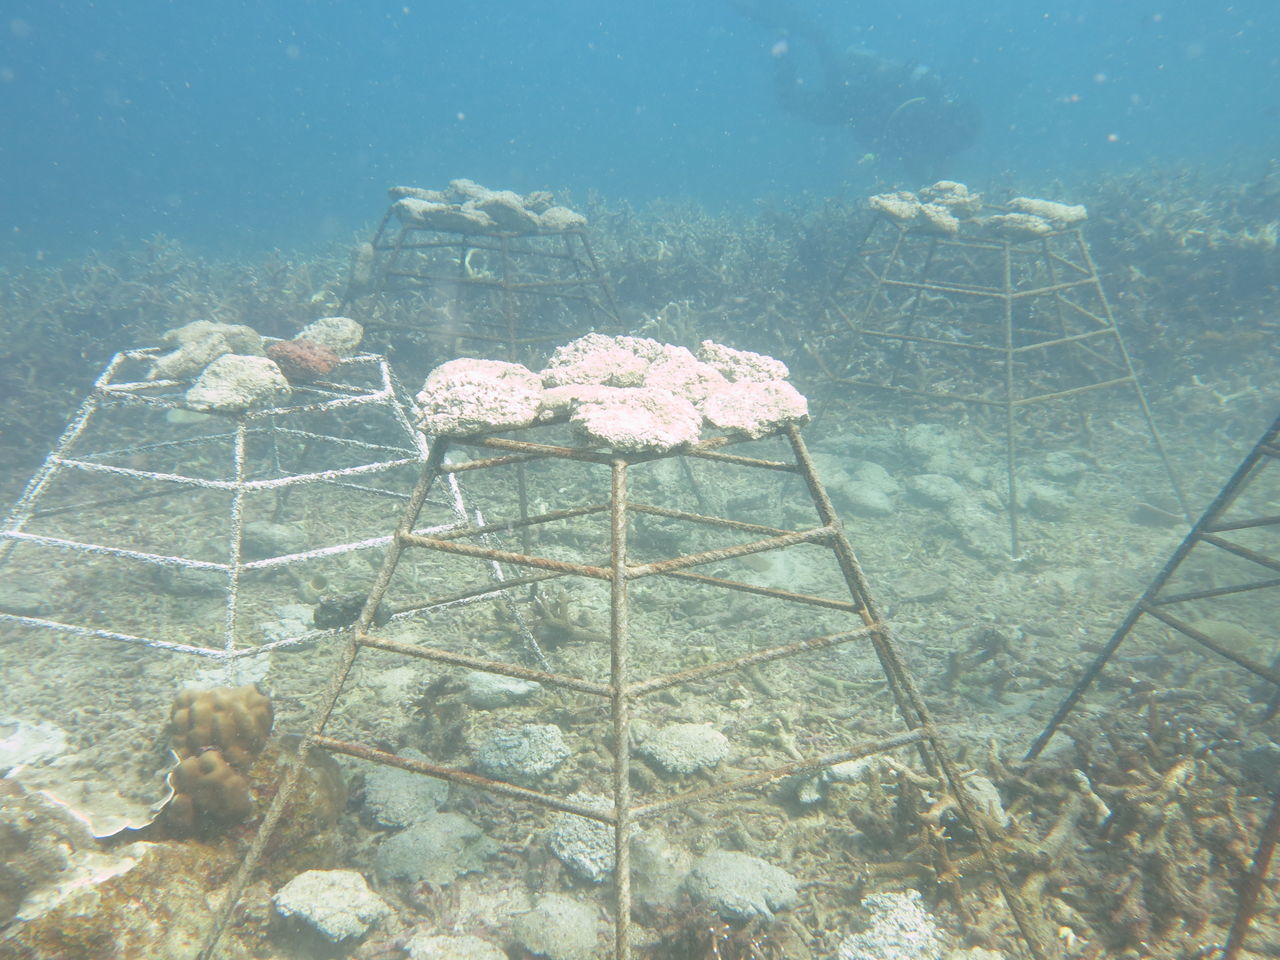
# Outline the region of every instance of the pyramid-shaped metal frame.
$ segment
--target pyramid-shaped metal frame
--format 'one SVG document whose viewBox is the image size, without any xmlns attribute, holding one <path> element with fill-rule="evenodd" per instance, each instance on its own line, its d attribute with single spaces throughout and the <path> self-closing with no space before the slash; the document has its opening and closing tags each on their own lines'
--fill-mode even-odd
<svg viewBox="0 0 1280 960">
<path fill-rule="evenodd" d="M 1081 230 L 1073 226 L 1023 240 L 984 235 L 965 222 L 956 235 L 944 235 L 909 226 L 883 214 L 876 214 L 827 301 L 834 323 L 810 352 L 824 376 L 834 383 L 903 393 L 944 402 L 959 402 L 1000 410 L 1004 416 L 1010 552 L 1015 559 L 1021 555 L 1017 466 L 1017 411 L 1027 407 L 1114 387 L 1130 387 L 1183 514 L 1190 520 L 1190 512 Z M 1051 366 L 1080 370 L 1078 383 L 1039 384 L 1029 379 L 1029 367 L 1048 358 L 1050 351 L 1063 351 Z M 950 367 L 922 370 L 922 383 L 901 383 L 911 352 L 928 350 L 940 358 L 951 355 Z M 866 354 L 864 345 L 895 351 L 892 362 L 868 372 L 833 367 L 832 357 L 852 357 L 857 364 Z M 852 311 L 841 300 L 851 271 L 870 284 Z M 977 380 L 969 389 L 945 389 L 938 381 L 957 375 Z M 968 310 L 935 315 L 934 304 L 968 304 Z M 1000 372 L 987 383 L 971 369 L 983 364 Z"/>
<path fill-rule="evenodd" d="M 120 411 L 126 425 L 150 413 L 187 410 L 183 398 L 189 381 L 145 379 L 139 376 L 162 352 L 154 348 L 120 352 L 109 361 L 63 434 L 8 515 L 0 534 L 0 571 L 5 569 L 20 546 L 43 552 L 134 561 L 143 570 L 193 572 L 222 582 L 224 609 L 220 643 L 179 642 L 161 633 L 145 634 L 0 610 L 0 620 L 103 640 L 133 644 L 227 662 L 314 640 L 335 631 L 318 629 L 281 639 L 246 644 L 240 609 L 240 586 L 247 573 L 289 568 L 315 560 L 383 547 L 391 539 L 385 535 L 351 542 L 331 543 L 298 553 L 252 560 L 245 556 L 245 506 L 250 496 L 274 494 L 278 509 L 294 490 L 316 484 L 403 500 L 408 492 L 370 486 L 370 481 L 400 468 L 413 468 L 427 458 L 427 444 L 410 422 L 416 411 L 384 357 L 368 353 L 344 359 L 324 381 L 295 386 L 288 403 L 236 413 L 218 413 L 188 436 L 126 440 L 105 433 L 97 424 L 108 411 Z M 221 560 L 201 560 L 182 554 L 133 549 L 82 530 L 65 536 L 42 535 L 32 523 L 47 515 L 112 510 L 142 526 L 145 509 L 159 497 L 178 497 L 211 490 L 230 496 L 225 522 L 225 554 Z M 142 493 L 115 493 L 104 499 L 50 506 L 51 488 L 74 477 L 105 478 L 146 487 Z M 341 427 L 346 412 L 374 408 L 401 431 L 397 441 L 380 442 L 316 429 Z M 223 476 L 205 476 L 185 466 L 200 448 L 225 447 L 230 455 Z M 313 449 L 327 445 L 347 452 L 351 464 L 338 467 L 320 462 Z M 176 469 L 160 470 L 131 465 L 166 453 L 179 461 Z M 284 463 L 279 450 L 285 440 L 303 451 L 289 465 Z M 456 484 L 449 492 L 454 517 L 467 516 Z M 256 462 L 248 452 L 252 442 L 269 451 L 269 462 Z"/>
<path fill-rule="evenodd" d="M 1026 755 L 1028 761 L 1038 756 L 1142 618 L 1149 616 L 1178 631 L 1199 646 L 1240 666 L 1276 687 L 1273 697 L 1280 698 L 1280 671 L 1275 664 L 1263 664 L 1226 645 L 1173 612 L 1181 604 L 1262 591 L 1273 591 L 1280 608 L 1280 575 L 1263 575 L 1238 583 L 1195 590 L 1170 591 L 1166 589 L 1185 561 L 1197 553 L 1222 553 L 1242 559 L 1271 574 L 1280 574 L 1280 558 L 1245 546 L 1228 536 L 1238 530 L 1280 529 L 1280 504 L 1276 504 L 1277 512 L 1228 519 L 1227 514 L 1244 493 L 1266 473 L 1280 471 L 1280 419 L 1276 418 L 1245 458 L 1127 614 L 1055 712 Z M 1251 876 L 1243 892 L 1222 960 L 1234 960 L 1239 955 L 1280 831 L 1280 791 L 1276 793 L 1255 854 Z M 1280 701 L 1273 698 L 1272 710 Z"/>
<path fill-rule="evenodd" d="M 960 774 L 871 596 L 862 569 L 817 474 L 799 429 L 790 425 L 773 434 L 787 442 L 791 460 L 762 460 L 725 451 L 743 437 L 717 437 L 672 453 L 624 454 L 536 440 L 529 435 L 560 426 L 555 422 L 515 431 L 435 440 L 419 481 L 396 526 L 388 553 L 295 758 L 240 868 L 201 958 L 211 958 L 232 910 L 249 883 L 298 780 L 298 774 L 311 750 L 324 750 L 414 772 L 607 824 L 613 835 L 615 915 L 614 958 L 631 958 L 630 834 L 634 823 L 709 799 L 856 758 L 915 745 L 931 772 L 955 799 L 962 816 L 972 831 L 1034 959 L 1057 956 L 1052 939 L 1025 905 L 994 850 L 987 827 L 962 784 Z M 434 763 L 397 756 L 371 745 L 332 737 L 326 731 L 347 679 L 362 652 L 372 649 L 435 663 L 525 679 L 598 698 L 609 704 L 612 734 L 612 805 L 606 809 Z M 852 642 L 872 646 L 907 730 L 825 755 L 811 756 L 649 803 L 633 803 L 629 775 L 631 710 L 640 699 L 657 691 Z M 418 607 L 426 610 L 563 576 L 587 577 L 610 585 L 609 677 L 586 678 L 481 658 L 424 643 L 404 643 L 371 634 L 375 615 L 407 550 L 426 550 L 530 570 L 498 586 L 475 588 L 435 597 Z M 650 577 L 668 577 L 732 591 L 762 594 L 805 608 L 818 607 L 847 614 L 857 623 L 852 629 L 767 648 L 674 673 L 634 681 L 629 661 L 630 584 Z M 746 468 L 788 472 L 803 479 L 819 521 L 815 526 L 791 531 L 634 502 L 628 495 L 628 471 L 632 466 L 677 455 Z M 412 532 L 433 486 L 451 474 L 553 460 L 609 469 L 609 502 L 575 505 L 530 516 L 483 519 L 441 535 Z M 814 544 L 832 550 L 850 600 L 802 594 L 696 573 L 705 564 L 800 545 Z M 586 515 L 609 518 L 610 552 L 608 563 L 578 563 L 466 541 Z M 733 531 L 748 538 L 732 546 L 641 563 L 628 560 L 628 521 L 641 514 Z M 456 450 L 480 450 L 486 457 L 450 463 L 448 454 Z"/>
</svg>

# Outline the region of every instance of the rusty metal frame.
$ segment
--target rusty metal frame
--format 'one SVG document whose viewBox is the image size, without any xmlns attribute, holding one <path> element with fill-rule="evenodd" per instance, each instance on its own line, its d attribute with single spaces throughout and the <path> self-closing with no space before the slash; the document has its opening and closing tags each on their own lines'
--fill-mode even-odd
<svg viewBox="0 0 1280 960">
<path fill-rule="evenodd" d="M 623 454 L 496 436 L 435 439 L 419 480 L 402 513 L 362 613 L 346 640 L 336 669 L 294 759 L 236 875 L 200 957 L 209 960 L 282 815 L 310 750 L 325 750 L 407 770 L 596 821 L 612 827 L 614 843 L 614 960 L 631 959 L 630 835 L 634 823 L 679 808 L 848 760 L 908 747 L 918 749 L 931 773 L 944 783 L 972 831 L 1034 960 L 1059 956 L 1053 940 L 1025 904 L 994 849 L 988 830 L 962 785 L 961 776 L 868 590 L 867 581 L 796 426 L 788 426 L 775 433 L 791 446 L 791 463 L 721 453 L 723 447 L 744 441 L 738 437 L 719 437 L 679 451 L 678 455 L 796 474 L 804 481 L 819 519 L 818 526 L 791 531 L 631 502 L 626 479 L 631 466 L 677 454 Z M 328 736 L 325 730 L 360 652 L 367 648 L 529 680 L 608 700 L 612 725 L 612 807 L 604 809 L 431 762 L 406 759 L 368 745 Z M 640 698 L 677 685 L 812 651 L 862 641 L 872 646 L 906 728 L 905 732 L 865 742 L 838 752 L 804 758 L 649 803 L 633 804 L 629 777 L 631 709 Z M 610 583 L 609 678 L 587 679 L 379 637 L 369 632 L 405 550 L 426 549 L 535 570 L 532 576 L 485 588 L 489 592 L 569 574 Z M 644 680 L 633 680 L 629 662 L 630 584 L 654 576 L 688 579 L 801 604 L 840 610 L 856 617 L 855 627 Z M 610 470 L 610 502 L 557 510 L 508 522 L 496 521 L 431 535 L 413 532 L 434 483 L 455 473 L 528 462 L 532 459 L 554 459 L 604 466 Z M 833 551 L 851 600 L 847 601 L 812 596 L 692 573 L 688 567 L 803 544 L 817 544 Z M 584 564 L 459 541 L 574 516 L 608 514 L 611 548 L 607 564 Z M 628 518 L 640 512 L 736 530 L 755 538 L 738 545 L 633 565 L 628 558 Z M 503 455 L 450 464 L 446 454 L 456 447 L 499 452 Z M 455 594 L 423 602 L 423 611 L 448 600 Z"/>
<path fill-rule="evenodd" d="M 1280 558 L 1252 550 L 1222 535 L 1239 529 L 1280 528 L 1280 515 L 1266 515 L 1228 522 L 1222 517 L 1265 469 L 1280 470 L 1280 415 L 1269 426 L 1136 602 L 1054 713 L 1048 724 L 1033 742 L 1026 755 L 1026 760 L 1036 759 L 1143 616 L 1148 615 L 1166 624 L 1212 653 L 1234 663 L 1277 688 L 1274 696 L 1280 699 L 1280 671 L 1229 648 L 1168 611 L 1176 604 L 1222 596 L 1280 588 L 1280 578 L 1268 576 L 1237 585 L 1164 594 L 1164 588 L 1195 548 L 1201 543 L 1249 561 L 1271 573 L 1280 572 Z M 1274 792 L 1272 807 L 1253 859 L 1253 867 L 1245 885 L 1221 960 L 1235 960 L 1239 956 L 1280 831 L 1280 792 Z"/>
<path fill-rule="evenodd" d="M 366 289 L 349 284 L 340 307 L 347 311 L 362 298 L 407 290 L 429 290 L 439 286 L 497 293 L 498 307 L 495 316 L 470 315 L 466 325 L 448 332 L 458 344 L 469 343 L 479 348 L 496 345 L 504 346 L 508 359 L 517 361 L 528 348 L 563 342 L 590 330 L 617 332 L 623 328 L 616 302 L 585 229 L 576 227 L 554 233 L 466 232 L 443 231 L 414 222 L 402 222 L 398 230 L 393 227 L 394 202 L 382 217 L 370 243 L 374 253 L 373 276 Z M 531 296 L 580 304 L 587 314 L 578 329 L 561 328 L 529 331 L 527 314 L 518 308 L 519 296 Z M 516 263 L 558 263 L 567 276 L 519 280 L 511 278 Z M 495 254 L 497 269 L 490 275 L 476 275 L 468 267 L 468 257 L 476 250 Z M 410 262 L 415 253 L 437 251 L 449 254 L 446 264 L 420 266 Z M 388 329 L 397 328 L 365 316 L 365 324 Z M 414 332 L 430 332 L 414 326 Z"/>
<path fill-rule="evenodd" d="M 821 349 L 809 350 L 823 376 L 833 383 L 899 392 L 930 399 L 996 408 L 1004 411 L 1010 555 L 1015 560 L 1021 557 L 1017 471 L 1017 410 L 1036 404 L 1075 397 L 1101 389 L 1131 386 L 1150 437 L 1186 521 L 1191 521 L 1190 509 L 1116 321 L 1081 229 L 1065 228 L 1041 237 L 1021 241 L 959 236 L 945 237 L 912 229 L 880 213 L 871 221 L 857 252 L 836 283 L 837 292 L 855 263 L 872 283 L 853 317 L 833 294 L 827 302 L 847 334 L 899 347 L 899 361 L 911 344 L 1000 357 L 1003 371 L 999 398 L 934 390 L 848 375 L 833 369 Z M 1115 375 L 1065 389 L 1022 396 L 1018 395 L 1018 362 L 1037 352 L 1069 344 L 1078 347 L 1103 366 L 1113 367 Z M 921 312 L 924 293 L 991 301 L 999 304 L 999 321 L 988 325 L 997 343 L 964 342 L 914 333 L 914 326 L 930 322 Z M 1051 296 L 1061 329 L 1031 343 L 1015 345 L 1018 330 L 1013 311 L 1017 301 Z M 872 328 L 886 288 L 910 292 L 904 317 L 907 333 Z M 941 258 L 951 253 L 976 275 L 971 283 L 931 278 Z M 1046 282 L 1023 287 L 1015 279 L 1014 262 L 1017 257 L 1036 260 L 1045 270 Z M 999 257 L 999 276 L 985 281 L 977 267 L 965 258 L 975 251 Z M 908 273 L 906 257 L 922 244 L 925 249 L 912 279 L 897 279 L 889 276 L 897 267 Z M 1062 295 L 1077 288 L 1091 290 L 1101 310 L 1097 313 Z M 1066 317 L 1069 312 L 1084 318 L 1096 327 L 1083 333 L 1067 333 Z M 1097 352 L 1089 342 L 1104 337 L 1119 351 L 1119 364 Z M 877 232 L 889 231 L 890 243 L 874 246 Z M 1054 245 L 1063 243 L 1076 259 L 1063 255 Z M 880 269 L 871 267 L 872 258 L 884 257 Z"/>
</svg>

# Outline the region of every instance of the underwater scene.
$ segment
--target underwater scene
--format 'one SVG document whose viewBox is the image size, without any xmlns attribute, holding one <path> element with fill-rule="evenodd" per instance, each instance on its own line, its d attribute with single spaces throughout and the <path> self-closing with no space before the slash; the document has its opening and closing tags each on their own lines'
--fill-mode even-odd
<svg viewBox="0 0 1280 960">
<path fill-rule="evenodd" d="M 1280 205 L 1280 9 L 1270 2 L 852 3 L 818 0 L 453 5 L 316 0 L 208 4 L 14 0 L 0 24 L 0 960 L 1237 960 L 1280 956 Z"/>
</svg>

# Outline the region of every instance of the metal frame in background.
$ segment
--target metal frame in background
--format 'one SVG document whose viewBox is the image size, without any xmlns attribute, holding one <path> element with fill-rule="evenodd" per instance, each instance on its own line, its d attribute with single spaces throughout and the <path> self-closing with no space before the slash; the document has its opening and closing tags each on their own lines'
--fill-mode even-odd
<svg viewBox="0 0 1280 960">
<path fill-rule="evenodd" d="M 1272 709 L 1280 702 L 1280 671 L 1275 664 L 1264 665 L 1221 643 L 1172 612 L 1176 605 L 1270 589 L 1280 595 L 1280 556 L 1271 556 L 1233 541 L 1226 535 L 1236 531 L 1280 527 L 1280 513 L 1226 519 L 1226 514 L 1250 485 L 1267 469 L 1280 470 L 1280 417 L 1276 417 L 1122 621 L 1104 647 L 1092 661 L 1028 751 L 1025 760 L 1037 758 L 1122 643 L 1144 615 L 1155 618 L 1219 657 L 1225 658 L 1274 686 Z M 1184 562 L 1199 546 L 1210 552 L 1219 551 L 1249 561 L 1271 574 L 1248 582 L 1173 593 L 1164 590 Z M 1236 960 L 1241 951 L 1280 832 L 1280 791 L 1275 791 L 1270 812 L 1262 833 L 1221 960 Z"/>
<path fill-rule="evenodd" d="M 1016 414 L 1021 408 L 1112 387 L 1131 387 L 1183 515 L 1189 523 L 1192 517 L 1080 228 L 1061 229 L 1044 236 L 1023 240 L 941 235 L 910 228 L 882 214 L 876 214 L 827 305 L 840 321 L 827 335 L 837 344 L 851 335 L 898 351 L 885 379 L 851 375 L 830 365 L 831 345 L 809 350 L 824 376 L 835 383 L 895 391 L 946 402 L 961 402 L 1004 411 L 1010 552 L 1014 560 L 1020 557 Z M 1002 381 L 987 395 L 979 386 L 969 393 L 944 389 L 940 379 L 954 377 L 956 368 L 924 369 L 928 384 L 914 385 L 897 382 L 914 347 L 954 352 L 962 369 L 966 358 L 997 358 L 1003 369 Z M 1069 388 L 1019 395 L 1027 365 L 1054 348 L 1068 349 L 1082 375 L 1095 378 Z M 853 317 L 840 302 L 840 288 L 855 263 L 872 283 Z M 974 316 L 936 316 L 928 308 L 940 298 L 987 308 L 995 315 L 985 322 Z M 1038 298 L 1047 301 L 1057 329 L 1037 326 L 1029 315 Z M 843 346 L 840 352 L 857 358 L 862 349 Z M 1116 351 L 1119 361 L 1100 352 L 1109 345 Z M 894 296 L 906 299 L 894 313 Z"/>
<path fill-rule="evenodd" d="M 735 791 L 762 786 L 793 774 L 819 770 L 840 762 L 914 745 L 972 830 L 1032 957 L 1041 960 L 1059 956 L 1053 942 L 1013 885 L 983 822 L 870 594 L 864 574 L 817 474 L 798 427 L 789 426 L 773 434 L 789 444 L 791 461 L 765 460 L 723 452 L 743 438 L 718 437 L 670 454 L 626 454 L 530 440 L 528 434 L 548 428 L 546 424 L 514 431 L 514 436 L 489 435 L 436 439 L 417 485 L 400 518 L 383 565 L 300 746 L 233 881 L 200 958 L 213 958 L 222 934 L 263 857 L 311 750 L 324 750 L 426 775 L 607 824 L 613 835 L 615 915 L 614 958 L 631 960 L 630 832 L 634 823 Z M 431 662 L 535 681 L 547 686 L 597 697 L 609 704 L 612 730 L 612 806 L 604 809 L 450 767 L 398 757 L 373 745 L 330 737 L 326 730 L 357 658 L 370 649 Z M 907 730 L 830 754 L 806 757 L 653 802 L 633 804 L 630 778 L 632 709 L 643 697 L 687 683 L 854 642 L 871 644 Z M 408 644 L 370 634 L 374 617 L 407 550 L 427 550 L 529 569 L 528 576 L 425 601 L 419 611 L 565 576 L 590 578 L 610 585 L 609 676 L 586 678 L 486 659 L 432 646 L 427 639 Z M 756 650 L 748 654 L 646 679 L 633 679 L 629 661 L 630 587 L 639 580 L 654 577 L 696 582 L 710 588 L 764 595 L 806 609 L 836 610 L 851 617 L 851 629 Z M 630 467 L 675 456 L 690 457 L 713 463 L 789 473 L 803 479 L 817 515 L 817 525 L 793 531 L 633 502 L 627 491 Z M 558 461 L 609 470 L 609 502 L 567 506 L 531 516 L 483 522 L 444 533 L 415 533 L 414 526 L 434 484 L 459 472 L 527 464 L 533 461 Z M 848 590 L 849 600 L 798 593 L 697 573 L 694 567 L 795 546 L 815 545 L 831 550 Z M 571 562 L 531 553 L 497 550 L 470 539 L 586 515 L 609 518 L 608 563 Z M 629 560 L 628 521 L 641 514 L 739 533 L 747 539 L 733 546 L 640 563 Z M 449 463 L 445 454 L 458 447 L 488 452 L 485 458 Z"/>
<path fill-rule="evenodd" d="M 221 645 L 204 645 L 0 610 L 0 620 L 107 641 L 115 641 L 208 658 L 224 663 L 332 635 L 335 630 L 318 630 L 258 644 L 245 644 L 239 608 L 240 583 L 246 572 L 293 565 L 388 545 L 392 537 L 382 536 L 258 560 L 243 559 L 244 506 L 251 494 L 274 492 L 278 513 L 292 491 L 306 484 L 326 484 L 402 501 L 408 497 L 409 483 L 401 492 L 361 482 L 399 468 L 422 463 L 429 456 L 426 441 L 413 426 L 411 404 L 383 356 L 365 354 L 343 360 L 326 381 L 295 386 L 290 404 L 235 414 L 216 414 L 204 432 L 174 439 L 123 441 L 96 428 L 95 420 L 112 407 L 134 412 L 182 410 L 186 381 L 137 379 L 136 374 L 160 354 L 156 348 L 117 353 L 106 366 L 55 447 L 28 484 L 0 530 L 0 572 L 8 566 L 20 544 L 79 557 L 107 556 L 139 561 L 151 569 L 203 571 L 226 578 Z M 52 513 L 110 509 L 141 512 L 156 499 L 195 493 L 203 489 L 230 492 L 226 560 L 213 561 L 135 550 L 85 537 L 47 536 L 29 530 L 32 522 Z M 380 408 L 400 430 L 403 447 L 298 429 L 297 418 L 333 414 L 369 407 Z M 157 483 L 159 489 L 49 508 L 42 502 L 57 481 L 73 479 L 76 474 Z M 200 476 L 182 468 L 161 472 L 131 465 L 157 455 L 194 456 L 198 447 L 212 445 L 229 446 L 232 456 L 224 480 Z M 355 452 L 362 462 L 339 469 L 308 468 L 316 445 L 336 445 Z M 449 483 L 449 503 L 457 523 L 466 523 L 467 511 L 457 484 Z M 250 463 L 249 442 L 266 437 L 272 463 Z M 286 438 L 302 447 L 291 470 L 282 461 L 279 441 Z M 92 590 L 92 577 L 84 577 L 79 589 Z"/>
<path fill-rule="evenodd" d="M 354 270 L 340 307 L 374 330 L 447 338 L 441 352 L 448 356 L 478 355 L 492 358 L 494 345 L 503 348 L 507 360 L 522 362 L 533 349 L 566 342 L 590 331 L 617 333 L 623 326 L 613 294 L 584 228 L 572 228 L 552 233 L 513 233 L 496 230 L 468 232 L 439 230 L 409 216 L 401 217 L 394 201 L 383 216 L 371 240 L 372 260 L 363 279 Z M 448 291 L 454 302 L 468 309 L 451 321 L 448 330 L 424 325 L 390 323 L 358 305 L 368 298 L 390 299 L 437 290 Z M 534 311 L 523 308 L 532 301 L 561 300 L 566 309 L 580 309 L 583 314 L 578 323 L 535 325 Z M 482 269 L 472 265 L 474 256 L 481 254 L 489 264 Z"/>
</svg>

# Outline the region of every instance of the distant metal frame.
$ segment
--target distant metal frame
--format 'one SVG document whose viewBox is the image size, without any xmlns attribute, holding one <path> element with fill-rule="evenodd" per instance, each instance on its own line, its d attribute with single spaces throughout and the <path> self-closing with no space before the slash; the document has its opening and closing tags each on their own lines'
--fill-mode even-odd
<svg viewBox="0 0 1280 960">
<path fill-rule="evenodd" d="M 343 308 L 352 309 L 358 301 L 371 296 L 390 296 L 400 291 L 427 290 L 439 287 L 497 294 L 498 308 L 495 317 L 474 315 L 447 334 L 455 340 L 481 346 L 504 346 L 509 360 L 520 360 L 528 348 L 566 341 L 590 331 L 620 333 L 623 325 L 614 296 L 584 228 L 572 228 L 546 233 L 515 233 L 498 230 L 445 231 L 405 217 L 395 229 L 396 205 L 394 201 L 381 219 L 371 242 L 373 259 L 367 284 L 357 284 L 354 277 L 343 297 Z M 531 330 L 529 317 L 516 308 L 519 296 L 555 299 L 584 306 L 589 316 L 575 328 L 561 327 Z M 525 261 L 558 264 L 565 269 L 567 276 L 517 279 L 512 276 L 517 264 Z M 496 268 L 491 273 L 472 270 L 471 257 L 478 251 L 496 255 Z M 446 263 L 412 263 L 414 253 L 447 252 Z M 403 328 L 416 333 L 432 333 L 429 329 L 415 326 Z M 375 328 L 396 329 L 391 325 L 369 319 Z"/>
<path fill-rule="evenodd" d="M 898 346 L 902 357 L 911 344 L 999 356 L 1003 367 L 1001 398 L 947 392 L 845 375 L 832 367 L 824 349 L 809 349 L 823 375 L 834 383 L 896 391 L 926 398 L 998 408 L 1004 412 L 1010 553 L 1015 560 L 1021 557 L 1015 413 L 1025 406 L 1078 396 L 1098 389 L 1130 385 L 1183 515 L 1189 523 L 1192 515 L 1119 330 L 1082 231 L 1074 226 L 1031 239 L 1021 240 L 943 235 L 914 229 L 879 213 L 869 225 L 855 255 L 836 284 L 836 291 L 827 302 L 848 333 Z M 1111 363 L 1095 351 L 1089 342 L 1102 337 L 1112 340 L 1122 360 L 1116 376 L 1070 388 L 1024 397 L 1017 396 L 1017 363 L 1035 352 L 1062 346 L 1076 346 L 1102 363 Z M 924 293 L 996 302 L 999 309 L 999 343 L 957 341 L 916 333 L 914 327 L 930 323 L 920 312 Z M 1016 346 L 1015 303 L 1037 297 L 1052 297 L 1062 334 Z M 975 275 L 970 281 L 941 280 L 931 275 L 944 255 L 953 253 L 962 258 L 970 252 L 996 253 L 1000 275 L 987 278 Z M 910 298 L 902 332 L 870 327 L 881 316 L 877 305 L 890 289 L 907 293 Z M 854 317 L 840 303 L 838 289 L 855 262 L 871 279 L 871 285 Z M 1014 257 L 1033 249 L 1047 276 L 1043 284 L 1023 287 L 1015 281 Z M 1097 313 L 1062 296 L 1077 287 L 1091 290 L 1100 306 Z M 1083 333 L 1068 334 L 1065 318 L 1069 312 L 1083 317 L 1095 327 Z M 912 246 L 926 245 L 916 270 L 911 270 L 904 260 Z M 871 246 L 877 232 L 889 231 L 888 244 Z M 915 275 L 911 280 L 892 277 L 896 268 Z M 885 257 L 879 270 L 871 266 L 872 258 Z M 1055 243 L 1074 254 L 1076 260 L 1054 248 Z"/>
</svg>

